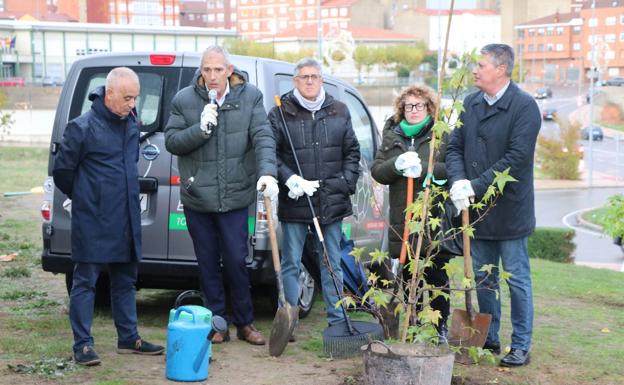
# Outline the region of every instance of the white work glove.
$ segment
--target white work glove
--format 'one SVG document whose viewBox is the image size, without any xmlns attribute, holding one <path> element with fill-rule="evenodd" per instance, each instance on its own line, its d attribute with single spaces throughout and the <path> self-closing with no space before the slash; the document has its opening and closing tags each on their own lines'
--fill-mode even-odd
<svg viewBox="0 0 624 385">
<path fill-rule="evenodd" d="M 66 199 L 63 203 L 62 205 L 65 211 L 67 211 L 71 219 L 72 215 L 72 200 L 70 199 Z"/>
<path fill-rule="evenodd" d="M 413 151 L 408 151 L 400 155 L 399 155 L 395 161 L 395 168 L 404 176 L 412 178 L 419 178 L 422 172 L 422 168 L 421 161 L 417 153 Z"/>
<path fill-rule="evenodd" d="M 217 126 L 217 116 L 218 118 L 217 105 L 215 104 L 206 104 L 201 114 L 200 119 L 200 127 L 203 132 L 208 135 L 212 132 L 212 128 L 209 128 L 209 124 L 211 124 L 213 128 Z"/>
<path fill-rule="evenodd" d="M 279 191 L 277 180 L 272 176 L 266 175 L 260 177 L 257 182 L 257 186 L 256 187 L 258 191 L 262 191 L 264 195 L 273 201 L 277 198 Z"/>
<path fill-rule="evenodd" d="M 309 181 L 304 179 L 298 175 L 293 174 L 285 183 L 289 190 L 288 196 L 292 199 L 298 200 L 297 199 L 305 194 L 309 196 L 313 195 L 319 187 L 319 180 Z"/>
<path fill-rule="evenodd" d="M 470 201 L 475 195 L 474 191 L 469 180 L 464 179 L 454 182 L 450 190 L 450 197 L 454 205 L 457 210 L 457 216 L 463 209 L 467 209 L 470 205 Z"/>
</svg>

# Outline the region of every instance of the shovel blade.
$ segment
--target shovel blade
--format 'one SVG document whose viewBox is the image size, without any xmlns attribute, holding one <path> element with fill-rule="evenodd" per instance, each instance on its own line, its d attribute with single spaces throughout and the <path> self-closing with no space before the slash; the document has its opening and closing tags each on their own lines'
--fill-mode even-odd
<svg viewBox="0 0 624 385">
<path fill-rule="evenodd" d="M 298 312 L 299 308 L 286 303 L 285 305 L 278 308 L 272 324 L 271 334 L 269 340 L 269 352 L 271 356 L 278 357 L 282 354 L 296 325 Z"/>
<path fill-rule="evenodd" d="M 468 311 L 459 309 L 453 309 L 451 329 L 449 339 L 449 345 L 458 346 L 463 348 L 472 347 L 483 347 L 486 341 L 492 316 L 490 314 L 478 313 L 473 313 L 471 318 L 471 315 Z"/>
</svg>

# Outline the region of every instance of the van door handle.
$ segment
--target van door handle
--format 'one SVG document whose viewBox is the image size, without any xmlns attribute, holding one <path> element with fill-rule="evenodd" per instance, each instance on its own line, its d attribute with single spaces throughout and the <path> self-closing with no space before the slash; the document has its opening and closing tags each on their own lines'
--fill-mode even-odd
<svg viewBox="0 0 624 385">
<path fill-rule="evenodd" d="M 156 192 L 158 188 L 158 181 L 156 178 L 152 177 L 139 177 L 138 180 L 139 180 L 140 190 L 141 193 L 147 193 Z"/>
</svg>

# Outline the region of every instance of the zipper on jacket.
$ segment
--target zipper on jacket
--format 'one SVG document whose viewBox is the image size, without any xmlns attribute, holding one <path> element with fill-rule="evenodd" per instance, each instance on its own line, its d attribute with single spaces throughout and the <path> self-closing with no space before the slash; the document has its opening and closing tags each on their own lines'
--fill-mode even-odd
<svg viewBox="0 0 624 385">
<path fill-rule="evenodd" d="M 305 132 L 305 127 L 304 120 L 301 120 L 300 123 L 300 127 L 302 139 L 304 149 L 306 147 Z"/>
<path fill-rule="evenodd" d="M 326 119 L 324 118 L 322 119 L 324 130 L 326 141 L 326 145 L 329 145 L 328 133 L 327 130 Z"/>
</svg>

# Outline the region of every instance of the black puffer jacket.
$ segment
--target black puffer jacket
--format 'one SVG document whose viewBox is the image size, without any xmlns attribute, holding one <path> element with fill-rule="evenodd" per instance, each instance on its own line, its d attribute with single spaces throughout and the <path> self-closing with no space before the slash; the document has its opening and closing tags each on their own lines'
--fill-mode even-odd
<svg viewBox="0 0 624 385">
<path fill-rule="evenodd" d="M 319 180 L 320 186 L 316 193 L 311 197 L 314 208 L 321 224 L 329 224 L 353 214 L 350 195 L 354 193 L 359 175 L 359 162 L 360 158 L 359 145 L 352 127 L 350 114 L 345 104 L 334 100 L 328 93 L 321 109 L 314 114 L 301 106 L 291 91 L 281 98 L 285 118 L 302 171 L 301 177 L 308 180 Z M 281 221 L 311 223 L 312 218 L 305 196 L 295 200 L 288 197 L 289 190 L 284 183 L 294 174 L 298 174 L 297 168 L 282 122 L 278 108 L 274 107 L 269 114 L 269 119 L 274 131 L 277 151 L 278 177 L 280 188 L 278 217 Z"/>
</svg>

